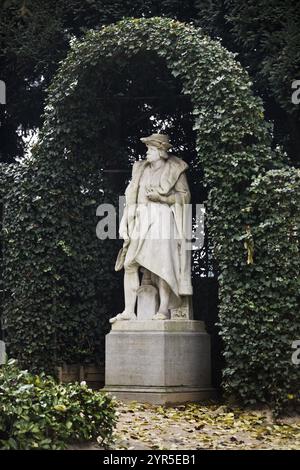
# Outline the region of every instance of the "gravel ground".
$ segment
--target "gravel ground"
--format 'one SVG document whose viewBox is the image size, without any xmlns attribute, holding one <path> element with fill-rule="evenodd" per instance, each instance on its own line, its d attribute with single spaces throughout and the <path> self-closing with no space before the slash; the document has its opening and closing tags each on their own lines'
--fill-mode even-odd
<svg viewBox="0 0 300 470">
<path fill-rule="evenodd" d="M 277 422 L 272 419 L 272 415 L 268 410 L 254 411 L 247 411 L 234 407 L 229 407 L 225 405 L 213 404 L 202 405 L 198 404 L 181 405 L 176 407 L 168 407 L 144 405 L 133 402 L 129 404 L 119 403 L 118 410 L 118 422 L 115 434 L 115 441 L 111 449 L 180 450 L 213 449 L 300 449 L 300 417 L 296 416 Z"/>
<path fill-rule="evenodd" d="M 204 404 L 191 404 L 169 407 L 140 404 L 133 402 L 125 404 L 118 401 L 118 421 L 114 435 L 114 442 L 108 449 L 113 450 L 197 450 L 213 449 L 244 450 L 258 449 L 271 450 L 300 450 L 300 416 L 296 415 L 277 421 L 272 418 L 272 414 L 267 410 L 245 410 L 237 407 L 212 403 Z M 84 450 L 100 450 L 99 444 L 93 442 L 70 446 L 69 449 Z"/>
</svg>

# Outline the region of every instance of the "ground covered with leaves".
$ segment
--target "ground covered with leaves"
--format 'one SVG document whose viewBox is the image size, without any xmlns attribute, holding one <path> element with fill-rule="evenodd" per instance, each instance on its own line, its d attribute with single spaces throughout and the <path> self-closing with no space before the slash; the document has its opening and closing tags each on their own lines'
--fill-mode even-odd
<svg viewBox="0 0 300 470">
<path fill-rule="evenodd" d="M 154 406 L 133 402 L 128 404 L 119 403 L 118 410 L 119 415 L 115 436 L 114 449 L 143 449 L 147 450 L 154 449 L 170 450 L 183 449 L 189 450 L 204 449 L 300 449 L 300 418 L 296 416 L 275 421 L 267 410 L 253 411 L 217 404 L 202 405 L 198 404 L 190 404 L 173 407 Z"/>
</svg>

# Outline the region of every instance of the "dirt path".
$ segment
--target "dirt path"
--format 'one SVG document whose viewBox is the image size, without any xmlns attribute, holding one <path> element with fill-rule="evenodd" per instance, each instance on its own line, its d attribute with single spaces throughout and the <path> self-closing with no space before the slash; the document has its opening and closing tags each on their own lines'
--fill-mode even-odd
<svg viewBox="0 0 300 470">
<path fill-rule="evenodd" d="M 283 422 L 274 422 L 267 411 L 247 411 L 234 407 L 222 406 L 215 404 L 207 405 L 191 404 L 174 407 L 167 407 L 144 405 L 133 402 L 129 404 L 119 403 L 118 416 L 119 420 L 115 434 L 115 442 L 111 449 L 159 449 L 168 450 L 225 449 L 300 449 L 300 418 L 287 419 Z"/>
</svg>

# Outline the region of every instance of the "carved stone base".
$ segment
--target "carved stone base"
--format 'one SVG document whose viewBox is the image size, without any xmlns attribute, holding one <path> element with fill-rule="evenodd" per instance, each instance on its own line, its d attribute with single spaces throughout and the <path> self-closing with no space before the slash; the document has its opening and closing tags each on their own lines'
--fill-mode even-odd
<svg viewBox="0 0 300 470">
<path fill-rule="evenodd" d="M 196 401 L 213 396 L 214 392 L 211 386 L 210 338 L 205 330 L 203 322 L 190 320 L 142 321 L 120 321 L 113 324 L 111 332 L 106 336 L 106 350 L 105 391 L 109 391 L 120 400 L 134 400 L 151 403 L 181 403 L 189 401 Z"/>
<path fill-rule="evenodd" d="M 208 399 L 214 398 L 216 394 L 215 390 L 211 388 L 183 387 L 147 387 L 143 388 L 139 387 L 111 386 L 106 386 L 103 391 L 110 393 L 119 400 L 125 402 L 136 401 L 140 403 L 146 403 L 162 405 L 180 404 L 190 402 L 197 402 Z"/>
</svg>

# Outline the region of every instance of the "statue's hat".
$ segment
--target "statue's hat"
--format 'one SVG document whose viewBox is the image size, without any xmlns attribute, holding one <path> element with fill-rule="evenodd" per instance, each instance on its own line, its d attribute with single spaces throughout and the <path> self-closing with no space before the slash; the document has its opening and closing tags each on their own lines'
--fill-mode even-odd
<svg viewBox="0 0 300 470">
<path fill-rule="evenodd" d="M 148 137 L 144 137 L 140 139 L 144 144 L 148 145 L 152 145 L 160 149 L 167 150 L 171 148 L 172 146 L 170 142 L 169 137 L 167 134 L 154 133 Z"/>
</svg>

